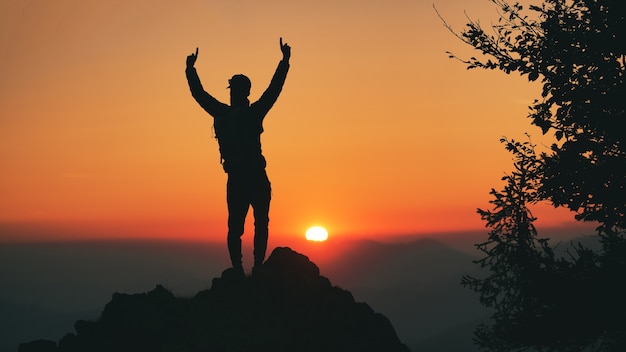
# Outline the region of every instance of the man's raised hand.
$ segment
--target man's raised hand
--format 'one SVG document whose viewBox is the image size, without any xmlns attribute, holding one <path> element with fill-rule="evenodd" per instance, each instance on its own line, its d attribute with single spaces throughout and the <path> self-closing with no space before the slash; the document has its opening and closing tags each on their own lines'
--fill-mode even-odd
<svg viewBox="0 0 626 352">
<path fill-rule="evenodd" d="M 291 53 L 291 47 L 286 43 L 283 44 L 283 41 L 281 36 L 280 39 L 280 45 L 281 51 L 283 55 L 283 60 L 285 61 L 289 61 Z"/>
<path fill-rule="evenodd" d="M 191 55 L 187 56 L 187 61 L 186 59 L 187 67 L 189 68 L 193 68 L 195 63 L 197 59 L 198 53 L 198 48 L 196 48 L 195 55 L 193 52 Z"/>
</svg>

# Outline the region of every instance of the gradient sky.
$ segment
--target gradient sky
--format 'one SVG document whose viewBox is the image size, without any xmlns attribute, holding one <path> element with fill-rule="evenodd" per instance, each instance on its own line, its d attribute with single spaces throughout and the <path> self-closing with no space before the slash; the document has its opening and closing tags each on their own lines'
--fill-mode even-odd
<svg viewBox="0 0 626 352">
<path fill-rule="evenodd" d="M 225 174 L 220 166 L 217 142 L 212 136 L 212 119 L 191 98 L 184 75 L 185 57 L 199 47 L 197 68 L 205 89 L 224 102 L 228 102 L 227 78 L 241 72 L 252 78 L 252 102 L 264 91 L 280 59 L 279 36 L 292 46 L 291 69 L 281 96 L 267 117 L 262 142 L 273 190 L 270 230 L 274 236 L 303 236 L 307 226 L 327 226 L 331 236 L 373 236 L 474 230 L 484 228 L 475 208 L 488 208 L 489 188 L 501 186 L 500 178 L 512 168 L 511 157 L 498 141 L 503 136 L 522 139 L 527 131 L 536 143 L 551 144 L 527 118 L 528 106 L 539 93 L 539 86 L 519 77 L 491 71 L 467 70 L 461 62 L 447 58 L 447 49 L 464 56 L 477 54 L 445 30 L 432 5 L 459 31 L 466 22 L 465 13 L 487 25 L 499 18 L 495 8 L 486 0 L 366 0 L 270 1 L 62 0 L 2 0 L 0 10 L 0 240 L 111 237 L 161 237 L 223 239 L 226 233 Z M 542 207 L 536 211 L 543 226 L 564 226 L 572 223 L 571 214 Z"/>
</svg>

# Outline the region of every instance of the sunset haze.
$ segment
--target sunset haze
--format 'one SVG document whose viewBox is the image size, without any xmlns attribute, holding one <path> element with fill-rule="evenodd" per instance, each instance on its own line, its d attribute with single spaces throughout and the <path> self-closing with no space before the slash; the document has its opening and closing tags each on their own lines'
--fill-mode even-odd
<svg viewBox="0 0 626 352">
<path fill-rule="evenodd" d="M 279 37 L 292 47 L 291 68 L 281 95 L 265 120 L 262 141 L 273 192 L 270 214 L 270 244 L 277 245 L 283 237 L 303 236 L 311 225 L 325 226 L 330 237 L 376 237 L 479 230 L 484 228 L 475 208 L 489 208 L 489 189 L 501 187 L 500 178 L 512 168 L 511 157 L 498 141 L 503 136 L 524 140 L 527 132 L 542 149 L 553 142 L 527 119 L 528 106 L 540 93 L 539 86 L 521 77 L 490 71 L 469 70 L 446 54 L 476 55 L 446 29 L 429 1 L 388 1 L 324 0 L 312 2 L 276 1 L 28 1 L 8 0 L 0 6 L 0 241 L 114 238 L 172 238 L 223 241 L 226 233 L 225 181 L 210 116 L 192 99 L 184 74 L 186 56 L 200 48 L 196 67 L 205 89 L 222 102 L 229 103 L 227 81 L 233 74 L 243 73 L 252 79 L 251 101 L 255 101 L 266 88 L 281 56 Z M 460 30 L 467 21 L 464 12 L 489 24 L 499 15 L 487 0 L 434 1 L 435 6 L 450 25 Z M 573 224 L 571 212 L 538 208 L 539 226 L 558 227 Z M 249 215 L 246 233 L 250 233 L 252 220 Z"/>
</svg>

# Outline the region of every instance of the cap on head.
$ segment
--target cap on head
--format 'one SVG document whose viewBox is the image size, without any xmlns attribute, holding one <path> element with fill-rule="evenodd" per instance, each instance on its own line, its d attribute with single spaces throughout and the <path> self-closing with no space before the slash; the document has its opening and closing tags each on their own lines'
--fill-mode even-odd
<svg viewBox="0 0 626 352">
<path fill-rule="evenodd" d="M 251 86 L 251 82 L 248 77 L 242 74 L 236 74 L 230 79 L 228 80 L 229 84 L 228 88 L 232 90 L 241 91 L 245 91 L 249 93 Z"/>
</svg>

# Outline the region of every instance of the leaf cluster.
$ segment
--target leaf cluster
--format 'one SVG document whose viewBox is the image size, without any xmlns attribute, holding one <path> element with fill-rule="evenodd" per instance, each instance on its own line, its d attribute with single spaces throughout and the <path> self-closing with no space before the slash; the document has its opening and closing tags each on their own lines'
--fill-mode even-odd
<svg viewBox="0 0 626 352">
<path fill-rule="evenodd" d="M 450 53 L 450 57 L 460 59 L 468 68 L 498 69 L 506 73 L 517 72 L 532 81 L 540 80 L 542 84 L 541 96 L 529 106 L 529 119 L 545 133 L 553 130 L 556 141 L 549 152 L 541 156 L 546 162 L 543 175 L 544 181 L 539 191 L 542 197 L 551 200 L 555 206 L 565 206 L 576 212 L 579 220 L 600 222 L 599 231 L 610 233 L 626 228 L 626 175 L 623 170 L 626 164 L 626 129 L 624 75 L 626 67 L 626 21 L 620 0 L 546 0 L 540 5 L 530 5 L 527 11 L 518 2 L 511 5 L 504 0 L 490 0 L 500 10 L 500 19 L 486 31 L 478 21 L 469 19 L 464 31 L 453 35 L 481 52 L 485 58 L 461 59 Z"/>
<path fill-rule="evenodd" d="M 585 348 L 602 351 L 618 351 L 626 342 L 626 302 L 622 299 L 626 294 L 623 279 L 626 275 L 626 239 L 622 236 L 601 236 L 603 251 L 596 252 L 579 244 L 573 247 L 568 256 L 557 256 L 546 238 L 539 238 L 533 223 L 536 219 L 528 208 L 541 200 L 538 193 L 543 165 L 530 141 L 520 142 L 504 138 L 500 140 L 514 156 L 514 170 L 502 178 L 506 183 L 501 190 L 492 189 L 492 210 L 477 210 L 490 229 L 488 240 L 475 246 L 486 255 L 475 262 L 490 273 L 485 277 L 463 276 L 461 283 L 479 294 L 480 302 L 485 306 L 493 309 L 491 323 L 479 325 L 475 333 L 475 341 L 478 345 L 491 351 L 580 351 Z"/>
<path fill-rule="evenodd" d="M 474 335 L 477 345 L 492 351 L 622 351 L 626 345 L 626 230 L 626 149 L 624 89 L 626 20 L 621 0 L 546 0 L 525 10 L 519 3 L 510 4 L 503 0 L 490 0 L 500 11 L 500 19 L 486 31 L 479 22 L 470 19 L 464 31 L 457 33 L 443 20 L 444 24 L 459 39 L 482 53 L 483 58 L 462 59 L 449 52 L 450 57 L 460 60 L 469 68 L 496 69 L 508 74 L 516 72 L 542 84 L 540 96 L 529 107 L 529 118 L 543 133 L 554 132 L 555 141 L 548 152 L 536 155 L 533 143 L 501 140 L 514 157 L 514 170 L 502 178 L 506 185 L 500 190 L 491 189 L 493 210 L 477 210 L 490 231 L 487 241 L 476 246 L 486 256 L 476 262 L 489 273 L 483 279 L 465 275 L 461 283 L 479 294 L 480 302 L 494 311 L 491 323 L 479 326 Z M 548 199 L 555 207 L 563 206 L 575 212 L 577 220 L 597 222 L 601 250 L 592 250 L 581 245 L 574 246 L 567 256 L 556 256 L 547 239 L 538 238 L 530 205 Z"/>
</svg>

